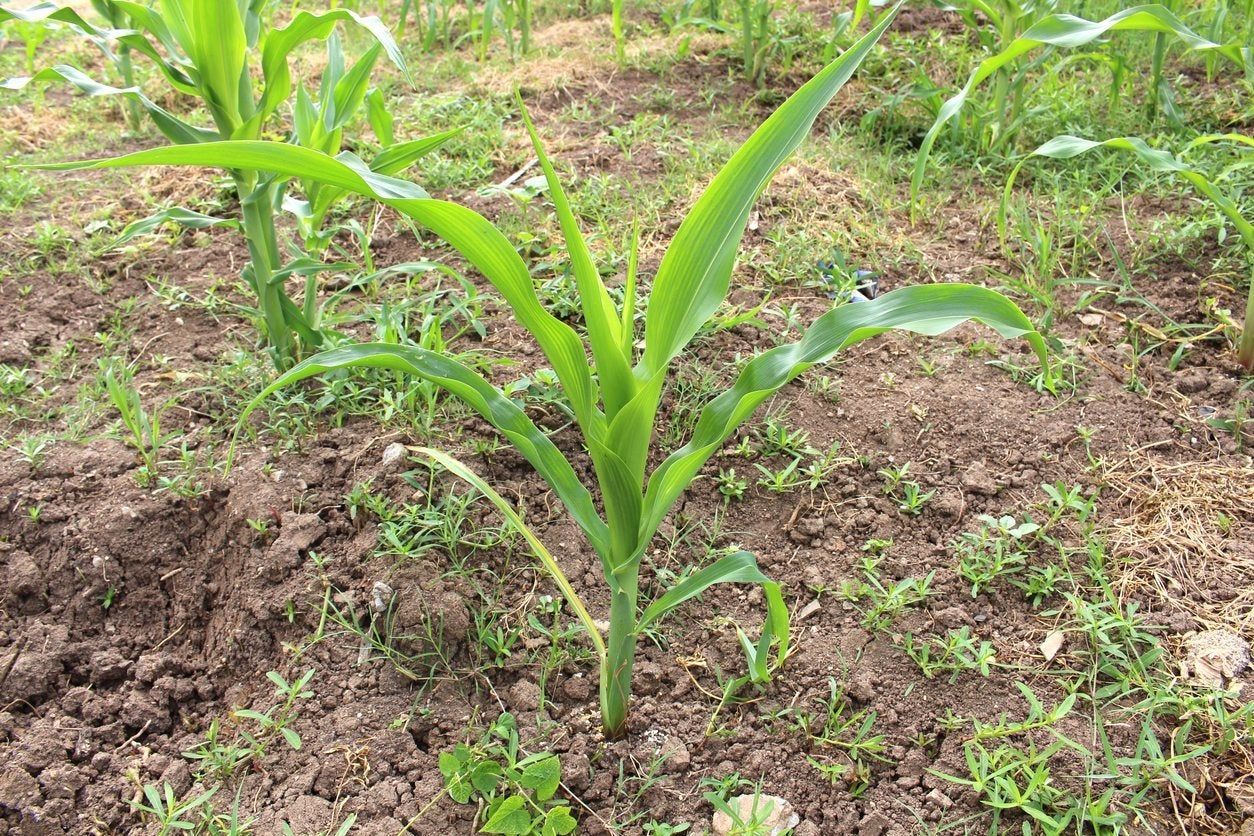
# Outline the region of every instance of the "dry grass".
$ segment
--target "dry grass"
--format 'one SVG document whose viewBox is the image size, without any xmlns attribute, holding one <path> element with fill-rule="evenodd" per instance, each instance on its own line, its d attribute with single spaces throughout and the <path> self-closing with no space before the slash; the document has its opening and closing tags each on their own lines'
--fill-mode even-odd
<svg viewBox="0 0 1254 836">
<path fill-rule="evenodd" d="M 1120 515 L 1103 530 L 1115 555 L 1121 559 L 1117 583 L 1123 592 L 1151 593 L 1163 610 L 1187 613 L 1209 628 L 1226 628 L 1245 634 L 1254 629 L 1254 464 L 1249 457 L 1236 456 L 1204 461 L 1167 461 L 1152 449 L 1140 449 L 1108 467 L 1104 478 L 1119 499 Z"/>
</svg>

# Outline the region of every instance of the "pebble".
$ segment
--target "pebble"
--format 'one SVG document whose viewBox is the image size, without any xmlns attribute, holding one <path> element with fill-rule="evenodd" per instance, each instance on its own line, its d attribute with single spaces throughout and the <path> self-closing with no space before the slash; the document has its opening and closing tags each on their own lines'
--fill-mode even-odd
<svg viewBox="0 0 1254 836">
<path fill-rule="evenodd" d="M 386 447 L 382 454 L 381 463 L 382 467 L 386 470 L 393 470 L 404 464 L 407 453 L 406 447 L 402 444 L 398 442 L 394 442 Z"/>
</svg>

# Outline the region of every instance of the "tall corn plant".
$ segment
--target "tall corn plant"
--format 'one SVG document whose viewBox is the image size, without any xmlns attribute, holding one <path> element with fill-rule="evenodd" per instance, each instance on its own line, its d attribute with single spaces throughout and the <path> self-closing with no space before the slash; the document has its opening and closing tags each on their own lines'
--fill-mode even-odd
<svg viewBox="0 0 1254 836">
<path fill-rule="evenodd" d="M 1254 225 L 1242 215 L 1238 202 L 1218 185 L 1221 178 L 1214 178 L 1169 151 L 1153 148 L 1138 137 L 1120 137 L 1097 141 L 1062 134 L 1037 148 L 1016 165 L 1005 185 L 998 217 L 998 226 L 1003 246 L 1006 240 L 1006 212 L 1019 171 L 1031 157 L 1044 157 L 1059 160 L 1071 159 L 1089 151 L 1107 149 L 1128 152 L 1153 171 L 1173 173 L 1185 180 L 1210 201 L 1236 229 L 1246 250 L 1251 272 L 1244 322 L 1238 346 L 1238 361 L 1248 373 L 1254 373 Z M 1232 168 L 1254 164 L 1254 139 L 1240 134 L 1217 134 L 1198 137 L 1186 145 L 1185 152 L 1216 143 L 1232 144 L 1244 150 L 1249 159 L 1242 161 Z"/>
<path fill-rule="evenodd" d="M 1003 43 L 1000 51 L 981 61 L 962 88 L 942 105 L 935 120 L 922 141 L 911 178 L 911 198 L 916 207 L 926 167 L 935 143 L 946 125 L 956 126 L 964 108 L 975 91 L 991 78 L 996 80 L 995 105 L 990 128 L 981 132 L 983 150 L 991 150 L 1006 143 L 1017 131 L 1022 103 L 1021 91 L 1015 89 L 1024 83 L 1024 75 L 1008 73 L 1022 58 L 1041 49 L 1064 48 L 1070 49 L 1095 43 L 1112 33 L 1130 31 L 1155 34 L 1163 39 L 1170 38 L 1184 45 L 1187 49 L 1207 55 L 1218 55 L 1249 72 L 1254 72 L 1254 60 L 1251 56 L 1251 46 L 1216 44 L 1194 33 L 1162 5 L 1143 5 L 1121 11 L 1100 21 L 1091 21 L 1068 14 L 1051 14 L 1037 21 L 1012 40 Z M 1121 74 L 1115 74 L 1116 85 Z M 1156 89 L 1150 95 L 1159 96 Z"/>
<path fill-rule="evenodd" d="M 151 5 L 127 0 L 111 0 L 108 7 L 113 25 L 124 15 L 130 28 L 97 27 L 70 8 L 47 2 L 19 11 L 0 7 L 0 18 L 64 23 L 93 40 L 150 60 L 173 90 L 200 99 L 213 120 L 213 128 L 194 125 L 160 107 L 136 87 L 117 88 L 98 82 L 71 65 L 57 65 L 23 78 L 8 79 L 1 86 L 17 90 L 32 82 L 64 81 L 92 96 L 120 96 L 140 106 L 172 144 L 189 145 L 226 140 L 259 140 L 271 121 L 287 103 L 294 90 L 288 60 L 294 50 L 307 42 L 327 40 L 340 22 L 352 22 L 368 32 L 397 67 L 405 69 L 401 53 L 381 21 L 343 9 L 315 13 L 298 11 L 286 25 L 271 29 L 266 12 L 271 0 L 159 0 Z M 285 268 L 274 221 L 282 192 L 277 178 L 255 171 L 229 167 L 240 202 L 240 222 L 251 256 L 244 275 L 257 297 L 266 336 L 278 369 L 290 368 L 299 355 L 298 340 L 316 348 L 322 339 L 286 294 L 283 282 L 292 272 Z M 341 113 L 349 110 L 349 99 L 365 92 L 362 78 L 352 78 L 352 85 L 335 85 L 333 98 Z M 169 217 L 179 220 L 192 219 L 185 209 Z M 195 219 L 201 226 L 213 219 Z"/>
<path fill-rule="evenodd" d="M 444 388 L 476 410 L 517 448 L 555 492 L 598 556 L 609 591 L 609 629 L 604 637 L 556 562 L 539 546 L 537 553 L 588 632 L 600 662 L 600 698 L 604 733 L 613 738 L 626 733 L 635 648 L 640 634 L 683 603 L 721 582 L 761 584 L 769 612 L 757 644 L 742 635 L 753 680 L 767 680 L 788 653 L 788 618 L 781 593 L 746 551 L 726 556 L 690 574 L 641 608 L 640 573 L 643 554 L 665 516 L 727 438 L 776 392 L 811 367 L 828 361 L 844 348 L 895 328 L 934 336 L 971 319 L 985 323 L 1005 337 L 1025 336 L 1044 363 L 1045 344 L 1016 305 L 994 291 L 970 285 L 916 286 L 893 291 L 872 302 L 838 307 L 815 320 L 800 341 L 759 353 L 738 370 L 734 384 L 703 406 L 688 443 L 658 461 L 653 446 L 659 407 L 671 366 L 725 300 L 740 243 L 754 204 L 780 166 L 805 139 L 818 115 L 870 52 L 891 21 L 895 10 L 781 105 L 730 159 L 681 223 L 643 300 L 634 270 L 628 270 L 622 306 L 616 305 L 604 284 L 563 189 L 529 119 L 524 116 L 562 230 L 586 325 L 586 340 L 541 305 L 529 270 L 509 239 L 484 218 L 466 207 L 418 195 L 402 182 L 373 176 L 351 157 L 332 158 L 305 149 L 268 143 L 235 142 L 158 149 L 93 163 L 64 163 L 61 168 L 160 164 L 229 165 L 311 178 L 378 200 L 419 222 L 458 250 L 500 292 L 516 320 L 534 337 L 558 378 L 595 473 L 596 496 L 581 482 L 573 466 L 516 402 L 471 369 L 448 356 L 410 346 L 363 344 L 320 353 L 279 377 L 248 409 L 278 389 L 326 372 L 353 367 L 385 368 L 412 374 Z M 445 456 L 440 460 L 464 478 L 478 479 Z M 637 302 L 645 306 L 643 335 L 637 332 Z"/>
</svg>

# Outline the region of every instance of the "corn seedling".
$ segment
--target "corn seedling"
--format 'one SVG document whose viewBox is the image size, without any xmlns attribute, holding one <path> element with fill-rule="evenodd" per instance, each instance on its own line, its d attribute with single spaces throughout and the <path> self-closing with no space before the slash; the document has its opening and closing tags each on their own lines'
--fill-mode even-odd
<svg viewBox="0 0 1254 836">
<path fill-rule="evenodd" d="M 1038 21 L 977 66 L 961 90 L 943 104 L 920 146 L 911 178 L 911 199 L 916 208 L 924 174 L 933 146 L 947 123 L 957 130 L 961 113 L 969 98 L 984 82 L 995 77 L 998 85 L 990 129 L 981 132 L 986 137 L 983 147 L 990 150 L 1004 144 L 1013 135 L 1019 121 L 1021 96 L 1011 85 L 1022 86 L 1022 73 L 1013 77 L 1007 74 L 1021 58 L 1041 48 L 1074 48 L 1089 45 L 1112 33 L 1129 31 L 1153 33 L 1177 40 L 1190 50 L 1207 55 L 1217 55 L 1246 70 L 1254 64 L 1249 47 L 1214 43 L 1194 33 L 1162 5 L 1145 5 L 1123 10 L 1100 21 L 1091 21 L 1068 14 L 1052 14 Z"/>
<path fill-rule="evenodd" d="M 91 96 L 119 96 L 142 109 L 166 138 L 177 145 L 260 139 L 292 95 L 293 84 L 288 63 L 290 55 L 306 42 L 329 40 L 330 60 L 317 104 L 302 90 L 295 105 L 294 141 L 337 154 L 345 125 L 363 104 L 369 73 L 380 52 L 404 71 L 401 53 L 381 21 L 342 8 L 319 13 L 298 11 L 285 26 L 270 28 L 264 0 L 163 0 L 152 6 L 126 0 L 108 0 L 108 28 L 87 21 L 73 9 L 46 2 L 22 11 L 0 8 L 0 21 L 13 20 L 34 24 L 66 24 L 111 54 L 145 56 L 175 92 L 199 98 L 213 119 L 212 129 L 193 125 L 160 106 L 134 86 L 118 88 L 98 82 L 75 67 L 61 64 L 0 84 L 3 88 L 20 89 L 33 82 L 65 82 Z M 320 347 L 324 337 L 309 320 L 308 281 L 304 311 L 285 294 L 285 281 L 292 276 L 309 276 L 324 268 L 304 257 L 285 264 L 273 217 L 281 202 L 283 179 L 233 166 L 228 158 L 219 161 L 230 172 L 240 203 L 239 220 L 226 220 L 183 209 L 170 209 L 123 232 L 124 240 L 169 220 L 191 227 L 227 225 L 242 229 L 251 255 L 244 277 L 256 295 L 264 329 L 277 368 L 286 369 L 300 356 L 300 345 L 307 349 Z M 392 145 L 389 130 L 375 129 L 389 145 L 368 164 L 357 162 L 364 175 L 398 173 L 446 139 L 448 135 Z M 378 43 L 346 72 L 334 31 L 339 22 L 353 22 L 373 36 Z M 330 203 L 343 194 L 328 186 L 296 206 L 304 208 L 306 240 L 316 236 Z M 377 98 L 371 103 L 373 125 L 391 124 L 378 113 Z M 127 28 L 109 28 L 124 20 Z"/>
<path fill-rule="evenodd" d="M 583 601 L 574 592 L 558 564 L 505 501 L 467 468 L 438 450 L 424 453 L 489 497 L 525 537 L 587 631 L 601 665 L 600 690 L 603 729 L 610 738 L 626 733 L 634 656 L 639 636 L 676 608 L 722 582 L 761 584 L 769 607 L 763 629 L 750 658 L 750 678 L 767 679 L 789 654 L 788 616 L 780 588 L 760 571 L 752 554 L 736 551 L 687 576 L 640 610 L 638 577 L 645 551 L 671 508 L 727 439 L 776 392 L 808 369 L 830 360 L 844 348 L 895 328 L 935 336 L 971 319 L 985 324 L 1006 338 L 1025 337 L 1043 364 L 1047 363 L 1045 343 L 1016 305 L 991 289 L 961 284 L 905 287 L 870 302 L 838 306 L 813 322 L 800 340 L 760 353 L 742 366 L 734 385 L 704 405 L 688 442 L 646 473 L 664 385 L 674 362 L 726 299 L 740 241 L 755 203 L 777 169 L 806 138 L 817 116 L 871 51 L 893 18 L 888 12 L 877 25 L 779 107 L 729 161 L 681 223 L 660 264 L 646 301 L 642 344 L 637 329 L 637 275 L 629 270 L 620 306 L 605 288 L 561 184 L 524 110 L 524 116 L 559 219 L 579 294 L 588 343 L 540 304 L 529 269 L 509 239 L 484 218 L 466 207 L 424 196 L 408 183 L 368 173 L 349 159 L 289 145 L 260 142 L 211 143 L 160 148 L 108 160 L 67 165 L 109 167 L 154 164 L 216 165 L 227 155 L 233 167 L 317 179 L 381 201 L 445 239 L 485 276 L 546 355 L 592 462 L 604 514 L 567 459 L 516 403 L 470 368 L 445 355 L 412 346 L 365 344 L 330 350 L 305 361 L 270 384 L 240 419 L 276 390 L 329 371 L 354 367 L 388 368 L 430 380 L 466 402 L 510 440 L 552 488 L 599 557 L 610 592 L 608 636 L 604 638 Z"/>
<path fill-rule="evenodd" d="M 1254 225 L 1242 215 L 1240 203 L 1218 185 L 1224 174 L 1214 178 L 1171 152 L 1150 147 L 1144 140 L 1136 137 L 1120 137 L 1099 141 L 1064 135 L 1054 138 L 1037 148 L 1014 168 L 1005 186 L 998 216 L 998 228 L 1004 246 L 1006 239 L 1006 210 L 1018 172 L 1029 159 L 1037 156 L 1063 160 L 1070 159 L 1091 150 L 1110 149 L 1128 152 L 1153 171 L 1173 173 L 1184 179 L 1211 202 L 1235 228 L 1246 250 L 1251 269 L 1250 288 L 1247 297 L 1244 323 L 1239 339 L 1237 360 L 1247 372 L 1254 373 Z M 1199 136 L 1187 144 L 1184 153 L 1219 143 L 1232 144 L 1243 153 L 1243 159 L 1226 170 L 1225 174 L 1254 162 L 1254 138 L 1235 133 Z"/>
</svg>

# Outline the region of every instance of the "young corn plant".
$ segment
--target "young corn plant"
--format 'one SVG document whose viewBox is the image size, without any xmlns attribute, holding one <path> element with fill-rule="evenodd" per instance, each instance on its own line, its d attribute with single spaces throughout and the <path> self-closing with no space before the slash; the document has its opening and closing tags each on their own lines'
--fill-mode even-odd
<svg viewBox="0 0 1254 836">
<path fill-rule="evenodd" d="M 609 591 L 608 636 L 603 634 L 555 561 L 502 498 L 497 505 L 520 528 L 588 633 L 600 663 L 600 698 L 604 733 L 613 739 L 626 733 L 636 642 L 664 616 L 718 583 L 761 584 L 769 612 L 756 646 L 742 635 L 750 660 L 750 682 L 767 680 L 789 654 L 788 618 L 781 592 L 759 569 L 752 554 L 737 551 L 689 573 L 641 609 L 640 572 L 645 550 L 674 504 L 736 429 L 776 392 L 810 368 L 828 361 L 844 348 L 895 328 L 935 336 L 969 320 L 981 321 L 1006 338 L 1025 337 L 1045 364 L 1046 346 L 1022 312 L 1004 296 L 985 288 L 961 284 L 907 287 L 883 295 L 872 302 L 839 306 L 814 321 L 801 339 L 758 354 L 741 367 L 734 384 L 704 405 L 689 439 L 649 471 L 663 390 L 674 362 L 725 301 L 741 240 L 756 201 L 780 166 L 806 138 L 816 118 L 871 51 L 894 17 L 891 10 L 867 33 L 780 106 L 729 160 L 679 226 L 643 299 L 634 269 L 627 272 L 621 305 L 616 305 L 602 280 L 565 193 L 527 115 L 523 113 L 562 231 L 586 326 L 586 339 L 542 306 L 527 265 L 508 237 L 470 208 L 418 194 L 405 182 L 370 175 L 351 159 L 277 143 L 241 142 L 160 148 L 109 160 L 62 165 L 106 167 L 157 164 L 218 165 L 227 153 L 235 166 L 317 179 L 381 201 L 447 241 L 495 287 L 520 325 L 534 337 L 554 372 L 592 465 L 598 489 L 596 497 L 582 482 L 570 462 L 515 402 L 475 371 L 448 356 L 412 346 L 361 344 L 319 353 L 282 375 L 241 415 L 241 423 L 262 399 L 279 389 L 320 374 L 352 367 L 385 368 L 427 379 L 461 399 L 501 432 L 549 484 L 598 556 Z M 428 454 L 491 498 L 491 487 L 447 455 L 433 451 Z M 644 304 L 643 335 L 637 332 L 637 303 Z"/>
<path fill-rule="evenodd" d="M 344 125 L 362 103 L 369 73 L 381 49 L 402 72 L 405 66 L 399 49 L 380 20 L 340 9 L 317 13 L 298 11 L 283 27 L 270 27 L 268 0 L 159 0 L 153 4 L 109 0 L 109 27 L 98 27 L 72 8 L 47 2 L 19 11 L 0 7 L 0 22 L 11 19 L 54 25 L 64 23 L 107 51 L 147 57 L 174 91 L 199 99 L 213 119 L 213 128 L 195 126 L 163 108 L 134 86 L 116 88 L 96 81 L 72 65 L 58 65 L 0 83 L 0 87 L 18 90 L 33 82 L 66 82 L 91 96 L 119 96 L 140 107 L 168 140 L 177 145 L 260 139 L 291 97 L 293 85 L 288 62 L 292 52 L 305 43 L 330 39 L 339 22 L 353 22 L 368 32 L 378 43 L 347 73 L 335 58 L 336 43 L 331 43 L 332 59 L 318 110 L 302 99 L 297 102 L 295 141 L 311 140 L 321 150 L 337 153 Z M 256 296 L 266 338 L 277 368 L 286 370 L 304 350 L 320 348 L 323 337 L 286 293 L 285 282 L 292 275 L 307 275 L 316 269 L 301 262 L 285 264 L 274 219 L 281 203 L 283 180 L 266 173 L 227 165 L 239 198 L 240 219 L 226 221 L 178 208 L 156 216 L 190 226 L 229 225 L 241 228 L 248 244 L 250 260 L 243 274 Z M 388 148 L 373 160 L 370 169 L 396 174 L 443 140 L 436 138 Z M 317 198 L 310 197 L 312 223 L 319 223 L 325 214 Z M 110 28 L 125 19 L 128 28 Z M 140 229 L 156 226 L 150 219 Z"/>
<path fill-rule="evenodd" d="M 916 207 L 931 151 L 941 132 L 948 124 L 954 132 L 960 129 L 962 111 L 976 90 L 989 79 L 994 79 L 996 87 L 991 115 L 977 120 L 981 150 L 994 150 L 1012 139 L 1022 121 L 1024 73 L 1010 73 L 1020 59 L 1040 49 L 1083 47 L 1096 42 L 1112 33 L 1127 31 L 1149 33 L 1178 41 L 1191 51 L 1222 57 L 1247 72 L 1254 70 L 1250 46 L 1216 44 L 1194 33 L 1164 6 L 1155 4 L 1125 9 L 1100 21 L 1092 21 L 1068 14 L 1051 14 L 1037 21 L 1012 40 L 1002 42 L 1001 50 L 980 62 L 961 89 L 943 104 L 920 146 L 911 178 L 911 198 Z M 1119 84 L 1120 74 L 1116 74 L 1115 85 Z"/>
<path fill-rule="evenodd" d="M 1251 275 L 1243 326 L 1239 337 L 1237 359 L 1246 372 L 1254 374 L 1254 225 L 1243 216 L 1238 201 L 1220 187 L 1219 182 L 1224 175 L 1214 178 L 1199 168 L 1184 161 L 1182 156 L 1201 147 L 1222 144 L 1237 148 L 1246 159 L 1242 159 L 1225 171 L 1225 175 L 1241 167 L 1254 163 L 1254 140 L 1247 136 L 1233 133 L 1200 136 L 1189 142 L 1182 154 L 1178 156 L 1166 150 L 1152 148 L 1142 139 L 1135 137 L 1120 137 L 1098 141 L 1067 135 L 1055 137 L 1033 151 L 1016 165 L 1006 183 L 998 215 L 998 226 L 1003 246 L 1006 240 L 1006 215 L 1014 184 L 1020 169 L 1030 159 L 1037 156 L 1060 160 L 1070 159 L 1092 150 L 1108 149 L 1128 152 L 1153 171 L 1173 173 L 1184 179 L 1211 202 L 1235 228 L 1247 252 Z"/>
</svg>

